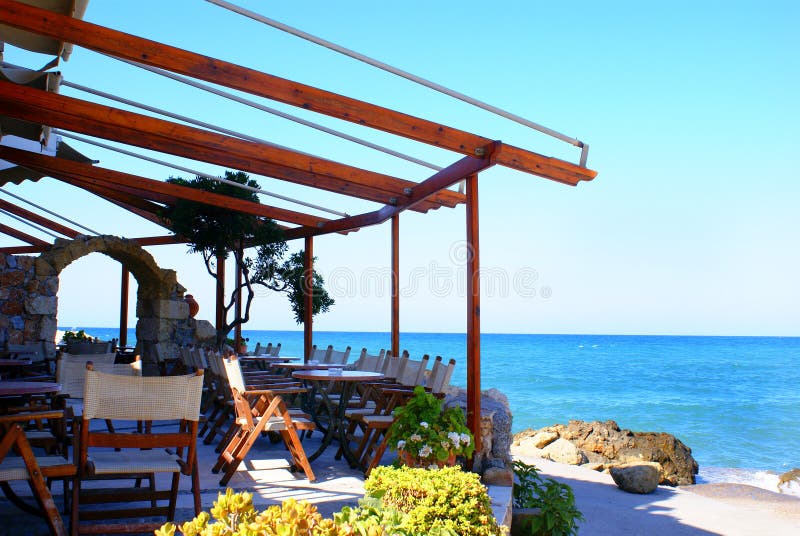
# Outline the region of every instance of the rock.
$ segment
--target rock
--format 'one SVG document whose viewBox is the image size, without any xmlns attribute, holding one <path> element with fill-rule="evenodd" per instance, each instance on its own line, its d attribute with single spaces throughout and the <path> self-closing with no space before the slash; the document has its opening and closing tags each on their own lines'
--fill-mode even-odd
<svg viewBox="0 0 800 536">
<path fill-rule="evenodd" d="M 571 442 L 563 438 L 559 438 L 545 447 L 542 451 L 544 457 L 556 462 L 574 465 L 580 465 L 588 461 L 583 453 Z"/>
<path fill-rule="evenodd" d="M 542 449 L 551 443 L 559 438 L 558 433 L 551 431 L 542 431 L 531 437 L 530 442 L 537 448 Z"/>
<path fill-rule="evenodd" d="M 661 484 L 674 485 L 694 485 L 699 466 L 691 454 L 691 450 L 674 436 L 665 433 L 639 432 L 623 429 L 614 421 L 596 422 L 577 421 L 573 420 L 566 425 L 555 425 L 536 430 L 527 430 L 515 435 L 515 445 L 544 432 L 557 433 L 560 439 L 568 440 L 583 452 L 589 462 L 609 465 L 640 462 L 657 462 L 661 468 Z"/>
<path fill-rule="evenodd" d="M 544 451 L 536 447 L 532 437 L 528 437 L 517 441 L 514 443 L 513 452 L 515 456 L 525 456 L 544 457 Z"/>
<path fill-rule="evenodd" d="M 661 469 L 658 463 L 652 463 L 646 462 L 644 463 L 626 464 L 610 467 L 610 473 L 614 481 L 621 490 L 631 493 L 644 494 L 652 493 L 657 487 L 660 479 Z"/>
<path fill-rule="evenodd" d="M 606 467 L 605 464 L 601 463 L 593 462 L 589 461 L 591 462 L 585 463 L 580 467 L 590 469 L 595 471 L 600 472 L 604 471 Z"/>
<path fill-rule="evenodd" d="M 482 479 L 484 485 L 502 486 L 509 487 L 513 485 L 513 470 L 496 467 L 490 467 L 483 472 Z"/>
</svg>

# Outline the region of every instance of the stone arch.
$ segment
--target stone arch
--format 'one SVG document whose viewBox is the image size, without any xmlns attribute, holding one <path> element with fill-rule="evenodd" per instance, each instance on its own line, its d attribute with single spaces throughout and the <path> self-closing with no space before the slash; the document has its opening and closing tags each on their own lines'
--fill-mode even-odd
<svg viewBox="0 0 800 536">
<path fill-rule="evenodd" d="M 160 268 L 152 256 L 137 243 L 120 237 L 105 235 L 101 236 L 79 236 L 73 240 L 57 239 L 52 247 L 34 260 L 34 276 L 39 282 L 39 287 L 58 288 L 58 278 L 62 270 L 78 259 L 95 252 L 104 254 L 116 260 L 129 270 L 138 283 L 136 312 L 137 316 L 136 335 L 146 374 L 157 374 L 158 360 L 154 350 L 154 344 L 160 341 L 173 341 L 178 323 L 189 318 L 188 306 L 183 299 L 184 289 L 177 281 L 177 273 L 173 270 Z M 57 298 L 54 292 L 52 296 L 28 296 L 32 306 L 27 308 L 29 314 L 38 314 L 43 317 L 40 331 L 44 341 L 54 341 L 56 326 Z M 46 321 L 45 316 L 50 316 L 52 320 Z"/>
</svg>

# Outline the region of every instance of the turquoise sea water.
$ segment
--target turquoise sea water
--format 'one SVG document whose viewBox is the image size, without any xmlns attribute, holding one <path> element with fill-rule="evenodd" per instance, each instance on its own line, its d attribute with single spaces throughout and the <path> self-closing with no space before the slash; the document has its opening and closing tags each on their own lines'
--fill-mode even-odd
<svg viewBox="0 0 800 536">
<path fill-rule="evenodd" d="M 482 335 L 482 389 L 497 387 L 507 395 L 514 417 L 514 432 L 572 420 L 614 420 L 624 429 L 673 433 L 690 448 L 701 467 L 700 477 L 708 481 L 747 480 L 762 471 L 782 472 L 800 465 L 800 338 L 486 334 Z M 402 333 L 400 345 L 415 357 L 428 353 L 458 360 L 452 384 L 465 386 L 466 337 L 462 334 Z M 315 332 L 315 343 L 322 347 L 332 343 L 337 350 L 351 345 L 354 359 L 363 346 L 373 353 L 389 346 L 389 333 Z M 252 349 L 256 342 L 282 342 L 282 355 L 302 355 L 302 331 L 242 331 Z M 84 328 L 91 334 L 102 338 L 117 337 L 115 329 Z M 130 330 L 129 344 L 136 338 Z"/>
</svg>

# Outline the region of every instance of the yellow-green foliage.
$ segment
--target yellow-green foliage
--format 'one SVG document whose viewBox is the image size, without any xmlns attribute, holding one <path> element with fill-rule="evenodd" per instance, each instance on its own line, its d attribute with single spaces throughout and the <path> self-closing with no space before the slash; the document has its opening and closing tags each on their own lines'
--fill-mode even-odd
<svg viewBox="0 0 800 536">
<path fill-rule="evenodd" d="M 211 510 L 211 516 L 207 512 L 203 512 L 193 520 L 185 523 L 178 527 L 171 523 L 167 523 L 155 532 L 155 536 L 176 536 L 176 529 L 186 536 L 350 536 L 356 534 L 347 527 L 340 527 L 331 519 L 325 519 L 318 512 L 316 507 L 306 502 L 299 502 L 294 499 L 285 500 L 282 506 L 272 506 L 258 514 L 252 504 L 252 494 L 246 492 L 234 493 L 229 487 L 224 495 L 220 493 L 218 498 Z M 372 532 L 370 536 L 382 536 L 383 532 Z M 210 523 L 211 517 L 217 522 Z"/>
<path fill-rule="evenodd" d="M 456 466 L 439 469 L 376 467 L 365 483 L 365 490 L 369 496 L 379 499 L 385 509 L 395 509 L 405 514 L 400 527 L 405 534 L 418 535 L 494 536 L 504 533 L 504 527 L 498 526 L 491 509 L 491 504 L 486 487 L 482 485 L 477 474 L 463 471 Z"/>
</svg>

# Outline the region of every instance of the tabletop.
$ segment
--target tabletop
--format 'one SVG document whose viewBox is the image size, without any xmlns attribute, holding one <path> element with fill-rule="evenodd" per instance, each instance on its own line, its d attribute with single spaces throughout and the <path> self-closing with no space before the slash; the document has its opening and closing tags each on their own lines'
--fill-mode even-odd
<svg viewBox="0 0 800 536">
<path fill-rule="evenodd" d="M 343 370 L 340 374 L 333 374 L 328 370 L 302 370 L 291 373 L 293 377 L 305 380 L 323 380 L 349 382 L 378 380 L 385 378 L 384 374 L 374 372 L 352 371 Z"/>
<path fill-rule="evenodd" d="M 298 357 L 284 356 L 269 356 L 265 355 L 255 356 L 246 355 L 242 355 L 237 358 L 241 360 L 263 361 L 261 362 L 276 363 L 296 361 L 302 360 Z"/>
<path fill-rule="evenodd" d="M 31 365 L 32 361 L 29 359 L 0 359 L 0 367 L 7 367 L 24 366 Z"/>
<path fill-rule="evenodd" d="M 308 363 L 277 363 L 270 365 L 274 368 L 284 369 L 292 371 L 313 370 L 328 370 L 334 368 L 342 369 L 346 366 L 342 364 L 318 363 Z"/>
<path fill-rule="evenodd" d="M 13 396 L 39 394 L 54 393 L 61 391 L 61 383 L 28 381 L 0 381 L 0 396 Z"/>
</svg>

